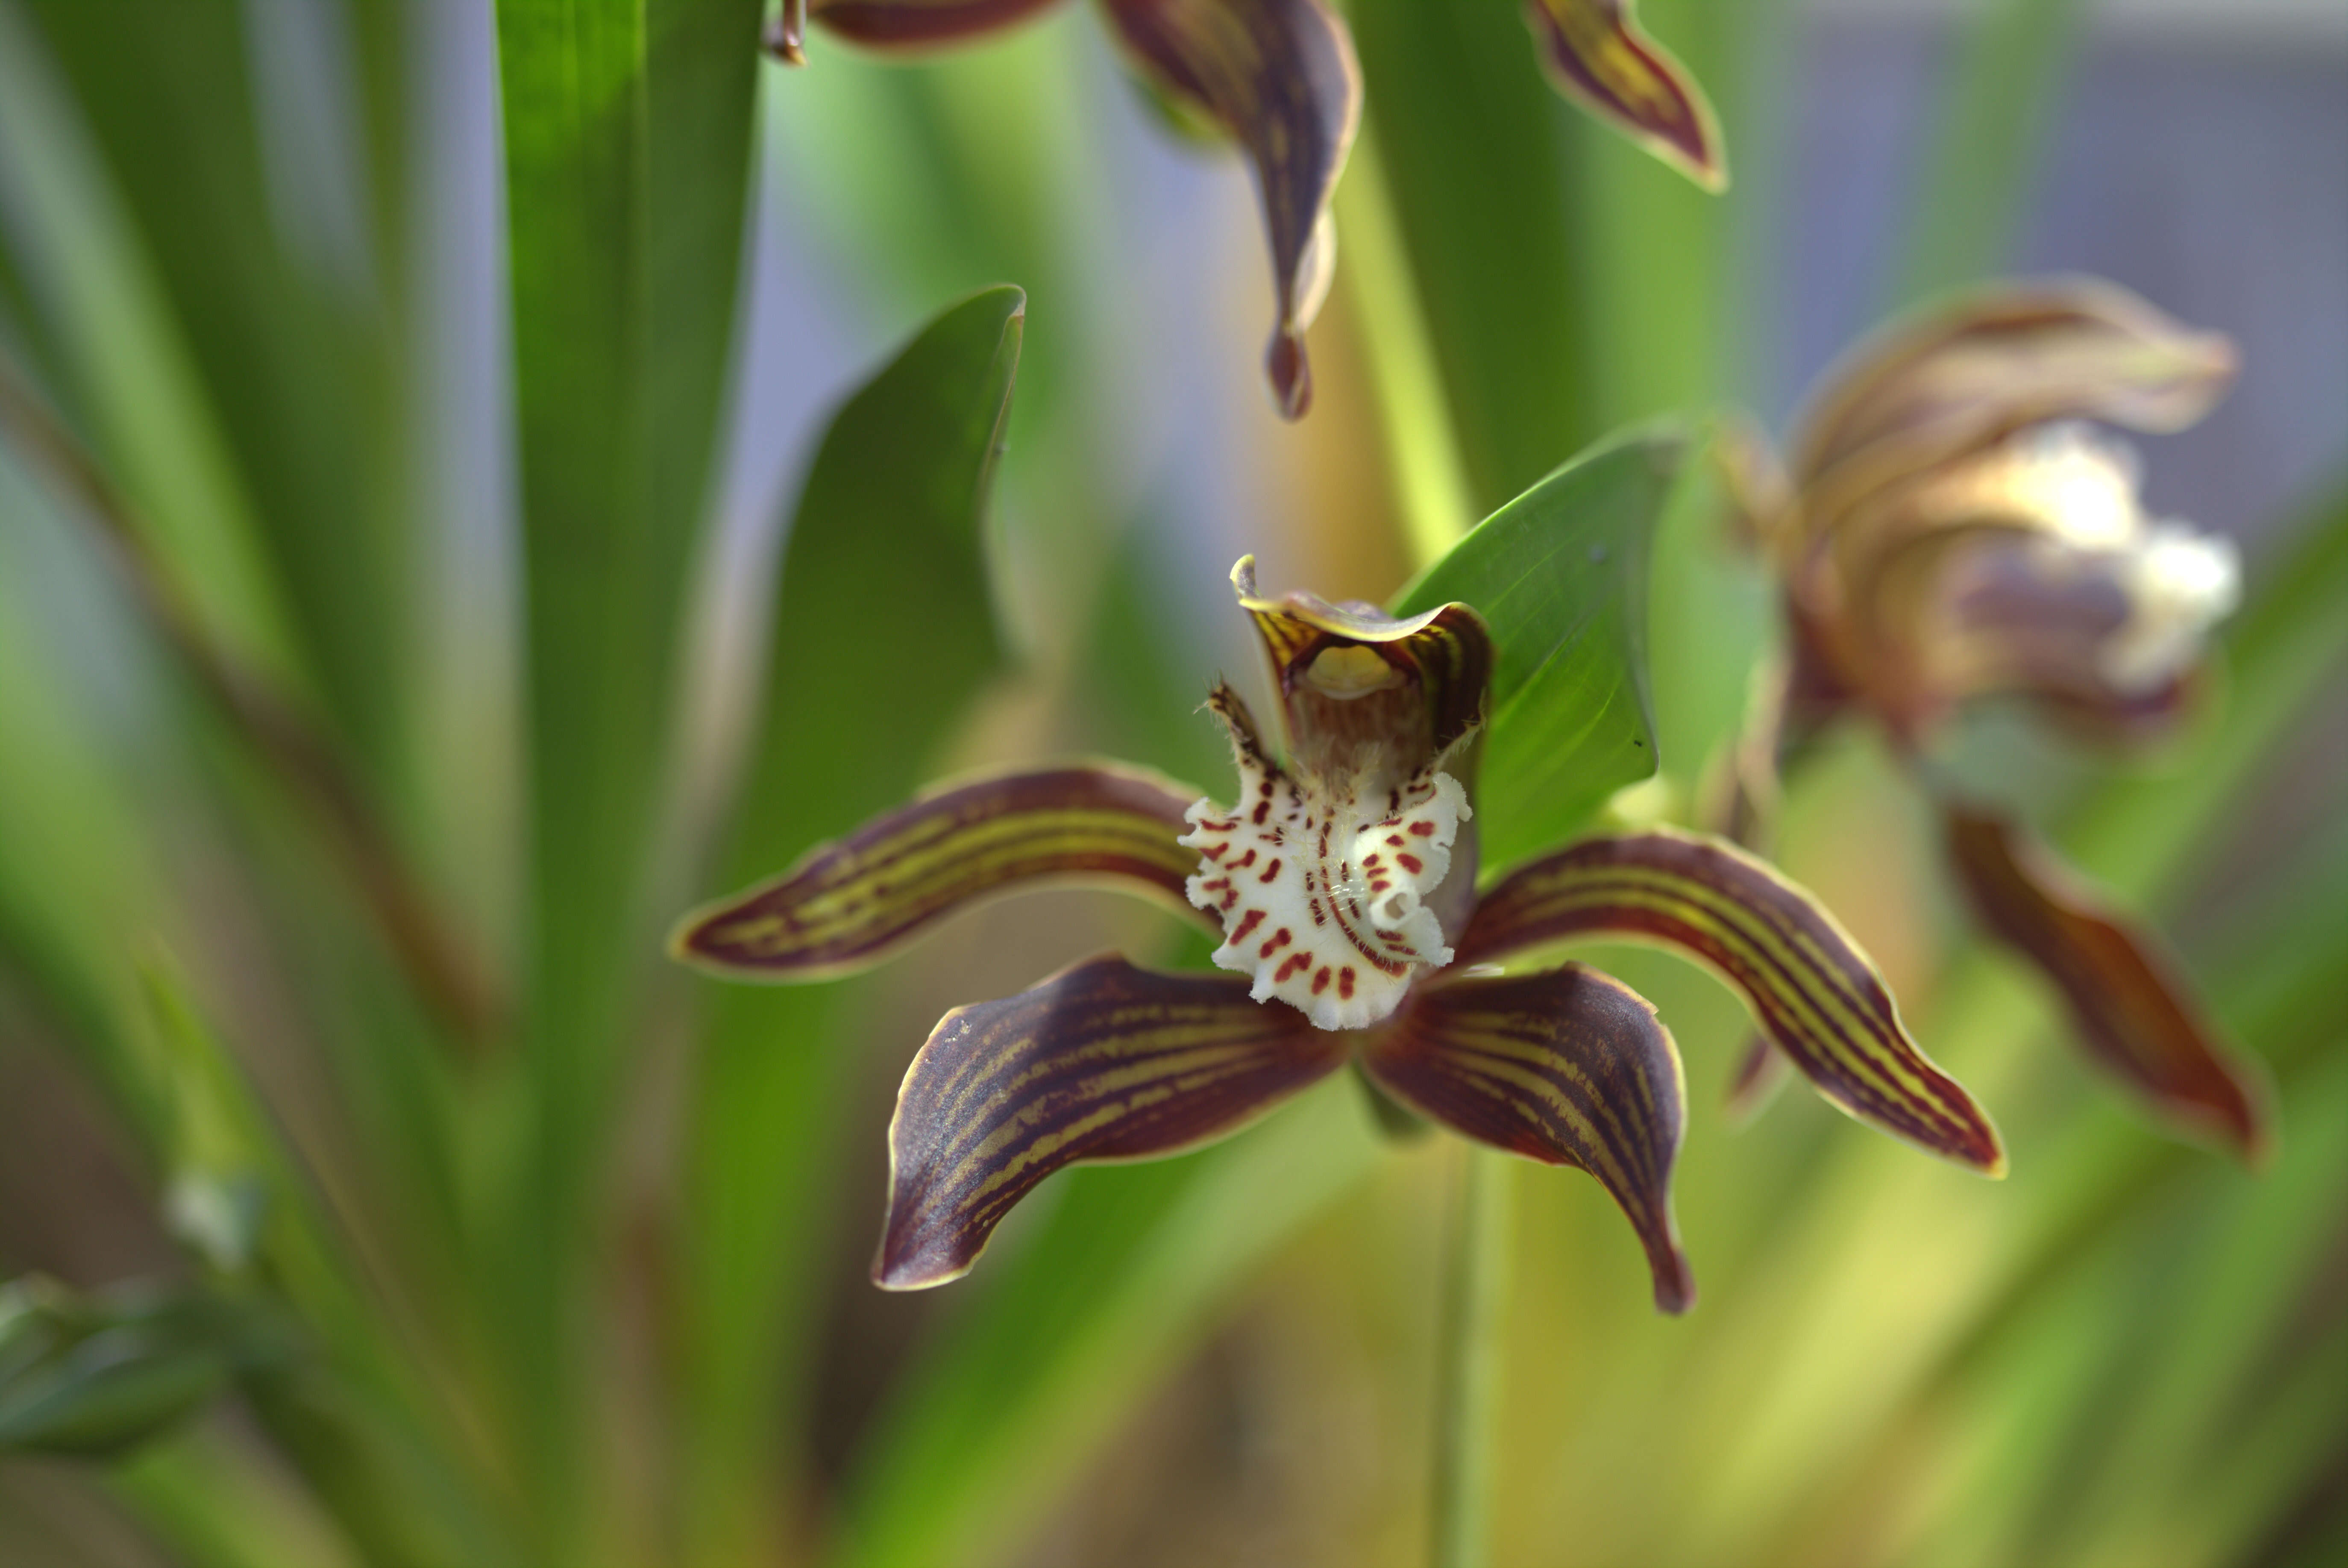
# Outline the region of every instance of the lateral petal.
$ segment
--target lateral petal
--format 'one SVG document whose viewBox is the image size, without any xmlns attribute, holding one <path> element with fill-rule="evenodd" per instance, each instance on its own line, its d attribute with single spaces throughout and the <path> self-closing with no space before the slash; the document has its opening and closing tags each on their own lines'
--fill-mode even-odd
<svg viewBox="0 0 2348 1568">
<path fill-rule="evenodd" d="M 1334 230 L 1324 220 L 1357 127 L 1363 93 L 1350 32 L 1325 0 L 1103 0 L 1104 8 L 1134 66 L 1184 107 L 1224 129 L 1245 150 L 1256 171 L 1273 265 L 1278 316 L 1267 364 L 1279 407 L 1292 420 L 1307 411 L 1313 388 L 1303 338 L 1325 294 Z"/>
<path fill-rule="evenodd" d="M 1149 897 L 1195 919 L 1183 889 L 1199 859 L 1176 842 L 1189 829 L 1184 815 L 1200 792 L 1138 768 L 1096 764 L 994 776 L 944 787 L 866 825 L 846 839 L 818 846 L 784 874 L 687 914 L 670 940 L 678 959 L 730 978 L 792 983 L 834 977 L 878 965 L 945 916 L 994 896 L 1055 885 L 1104 885 Z"/>
<path fill-rule="evenodd" d="M 1519 868 L 1487 893 L 1457 951 L 1461 966 L 1575 936 L 1624 939 L 1660 944 L 1705 964 L 1744 995 L 1760 1027 L 1832 1103 L 1861 1120 L 1992 1176 L 2003 1174 L 2004 1158 L 1994 1126 L 1961 1087 L 1931 1062 L 1908 1034 L 1891 995 L 1866 954 L 1816 899 L 1756 858 L 1723 841 L 1670 830 L 1591 839 Z"/>
<path fill-rule="evenodd" d="M 1528 0 L 1525 9 L 1543 64 L 1558 91 L 1709 191 L 1725 191 L 1729 178 L 1716 116 L 1694 76 L 1637 25 L 1632 0 Z"/>
<path fill-rule="evenodd" d="M 1684 1127 L 1684 1086 L 1676 1047 L 1651 1004 L 1609 975 L 1575 963 L 1524 976 L 1466 979 L 1427 987 L 1365 1047 L 1362 1062 L 1372 1078 L 1404 1105 L 1466 1137 L 1540 1161 L 1574 1166 L 1594 1175 L 1622 1207 L 1649 1256 L 1658 1309 L 1676 1315 L 1693 1303 L 1694 1287 L 1671 1212 L 1669 1178 Z"/>
<path fill-rule="evenodd" d="M 1983 926 L 2044 972 L 2067 1002 L 2078 1037 L 2095 1060 L 2124 1080 L 2170 1122 L 2224 1144 L 2247 1161 L 2259 1159 L 2270 1142 L 2269 1093 L 2256 1064 L 2222 1037 L 2173 959 L 2152 934 L 2107 907 L 2038 840 L 2016 822 L 1985 811 L 1953 805 L 1945 810 L 1949 857 Z"/>
<path fill-rule="evenodd" d="M 955 1009 L 938 1025 L 906 1073 L 890 1133 L 891 1179 L 886 1228 L 872 1274 L 876 1284 L 902 1291 L 943 1284 L 966 1274 L 1011 1206 L 1053 1171 L 1076 1162 L 1167 1157 L 1230 1134 L 1344 1064 L 1351 1039 L 1314 1028 L 1295 1009 L 1251 1002 L 1245 981 L 1221 976 L 1159 975 L 1138 969 L 1112 954 L 1088 959 L 1013 997 Z"/>
</svg>

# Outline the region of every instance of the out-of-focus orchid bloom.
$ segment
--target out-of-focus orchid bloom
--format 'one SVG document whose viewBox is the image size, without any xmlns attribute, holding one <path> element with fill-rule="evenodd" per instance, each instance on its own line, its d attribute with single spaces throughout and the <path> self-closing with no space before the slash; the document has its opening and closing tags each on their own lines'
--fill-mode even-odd
<svg viewBox="0 0 2348 1568">
<path fill-rule="evenodd" d="M 1749 438 L 1731 447 L 1731 476 L 1746 526 L 1773 558 L 1783 584 L 1791 652 L 1783 689 L 1769 695 L 1744 752 L 1732 832 L 1757 841 L 1776 762 L 1838 717 L 1863 714 L 1882 726 L 1903 758 L 1921 759 L 1944 721 L 1966 704 L 1996 696 L 2024 698 L 2071 727 L 2102 737 L 2140 735 L 2173 721 L 2199 686 L 2208 631 L 2238 600 L 2239 565 L 2231 542 L 2144 511 L 2134 451 L 2086 420 L 2168 432 L 2197 421 L 2230 382 L 2235 356 L 2226 338 L 2186 328 L 2125 290 L 2093 281 L 2065 281 L 1982 294 L 1896 328 L 1860 348 L 1829 379 L 1797 442 L 1790 473 Z M 1983 923 L 2058 985 L 2092 1053 L 2172 1119 L 2251 1156 L 2264 1140 L 2264 1096 L 2256 1069 L 2216 1034 L 2152 935 L 2101 904 L 2017 823 L 1977 803 L 1944 800 L 1951 860 Z M 1739 1078 L 1743 1093 L 1767 1082 L 1768 1046 L 1758 1042 Z"/>
<path fill-rule="evenodd" d="M 1100 0 L 1101 10 L 1128 64 L 1179 117 L 1227 137 L 1245 150 L 1257 177 L 1273 266 L 1277 317 L 1266 363 L 1276 403 L 1287 418 L 1300 418 L 1311 405 L 1312 383 L 1303 336 L 1325 299 L 1336 256 L 1330 205 L 1359 123 L 1363 87 L 1350 33 L 1328 0 Z M 1701 90 L 1672 57 L 1637 27 L 1629 0 L 1529 0 L 1526 9 L 1543 62 L 1560 91 L 1711 191 L 1724 189 L 1727 178 L 1715 121 Z M 916 53 L 973 39 L 1026 21 L 1056 0 L 786 0 L 765 36 L 767 51 L 788 64 L 804 64 L 807 22 L 865 46 L 890 53 Z"/>
<path fill-rule="evenodd" d="M 1366 604 L 1259 596 L 1245 560 L 1233 580 L 1270 659 L 1283 755 L 1273 755 L 1236 693 L 1219 683 L 1208 702 L 1231 739 L 1241 788 L 1229 807 L 1140 769 L 1089 763 L 953 784 L 813 852 L 784 875 L 692 914 L 673 946 L 681 959 L 733 979 L 800 982 L 876 964 L 946 913 L 1002 894 L 1073 882 L 1120 886 L 1204 920 L 1222 939 L 1213 962 L 1232 975 L 1148 973 L 1111 954 L 1086 960 L 1013 997 L 954 1009 L 937 1026 L 907 1071 L 890 1132 L 892 1190 L 874 1280 L 896 1290 L 942 1284 L 969 1270 L 1004 1212 L 1048 1173 L 1076 1161 L 1168 1156 L 1229 1134 L 1351 1060 L 1392 1099 L 1468 1139 L 1596 1176 L 1628 1215 L 1649 1257 L 1659 1306 L 1682 1311 L 1694 1292 L 1672 1220 L 1668 1183 L 1684 1119 L 1676 1047 L 1651 1006 L 1614 979 L 1580 965 L 1505 975 L 1499 962 L 1581 936 L 1652 941 L 1706 964 L 1745 995 L 1766 1036 L 1854 1117 L 1993 1175 L 2003 1158 L 1991 1122 L 1914 1045 L 1873 965 L 1811 897 L 1734 845 L 1670 830 L 1591 838 L 1534 858 L 1478 892 L 1474 778 L 1494 651 L 1483 619 L 1460 603 L 1398 621 Z"/>
</svg>

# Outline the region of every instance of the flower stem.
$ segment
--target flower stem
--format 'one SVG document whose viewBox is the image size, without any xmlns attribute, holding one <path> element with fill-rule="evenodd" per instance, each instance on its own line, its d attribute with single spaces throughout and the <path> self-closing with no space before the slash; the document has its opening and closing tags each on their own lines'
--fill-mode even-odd
<svg viewBox="0 0 2348 1568">
<path fill-rule="evenodd" d="M 1435 1568 L 1481 1568 L 1489 1562 L 1489 1510 L 1498 1353 L 1506 1289 L 1513 1171 L 1505 1155 L 1470 1145 L 1462 1146 L 1455 1209 L 1447 1240 L 1437 1347 L 1438 1359 L 1432 1496 L 1432 1559 Z"/>
</svg>

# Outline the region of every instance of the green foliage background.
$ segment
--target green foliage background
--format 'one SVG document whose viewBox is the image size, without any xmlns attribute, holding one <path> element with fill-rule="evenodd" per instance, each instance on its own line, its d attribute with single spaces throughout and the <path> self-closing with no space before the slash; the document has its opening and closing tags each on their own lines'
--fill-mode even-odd
<svg viewBox="0 0 2348 1568">
<path fill-rule="evenodd" d="M 1100 749 L 1220 787 L 1220 744 L 1193 707 L 1214 667 L 1251 668 L 1214 572 L 1190 584 L 1184 490 L 1133 471 L 1132 394 L 1179 369 L 1116 351 L 1146 296 L 1090 139 L 1107 75 L 1081 12 L 922 67 L 883 66 L 821 38 L 802 73 L 760 62 L 757 0 L 501 0 L 469 31 L 422 1 L 0 0 L 0 348 L 12 386 L 96 460 L 107 495 L 76 489 L 18 419 L 0 443 L 0 1270 L 163 1301 L 121 1378 L 85 1354 L 78 1417 L 137 1437 L 96 1458 L 0 1457 L 0 1560 L 50 1563 L 1411 1562 L 1422 1548 L 1439 1214 L 1457 1146 L 1385 1144 L 1344 1081 L 1200 1155 L 1056 1178 L 963 1285 L 910 1300 L 863 1286 L 890 1092 L 932 1017 L 1102 946 L 1196 962 L 1169 921 L 1085 894 L 955 926 L 881 977 L 824 989 L 718 992 L 661 963 L 664 923 L 958 766 Z M 2338 707 L 2348 660 L 2348 515 L 2336 493 L 2263 534 L 2216 717 L 2150 769 L 2050 768 L 2041 811 L 2074 859 L 2172 929 L 2225 1022 L 2274 1068 L 2284 1143 L 2257 1176 L 2162 1140 L 2086 1077 L 2035 984 L 1964 941 L 1912 799 L 1867 743 L 1835 750 L 1790 800 L 1784 857 L 1884 959 L 1922 1040 L 2001 1119 L 2015 1174 L 1985 1184 L 1789 1098 L 1741 1132 L 1716 1108 L 1743 1026 L 1726 992 L 1649 954 L 1604 960 L 1660 1006 L 1689 1056 L 1694 1112 L 1677 1202 L 1704 1297 L 1686 1320 L 1655 1318 L 1635 1245 L 1593 1182 L 1517 1171 L 1494 1542 L 1506 1563 L 2320 1563 L 2347 1552 L 2348 831 Z M 1653 4 L 1644 14 L 1720 103 L 1740 183 L 1712 200 L 1561 105 L 1535 72 L 1515 5 L 1352 0 L 1369 109 L 1338 207 L 1345 253 L 1314 346 L 1322 406 L 1294 430 L 1236 400 L 1186 457 L 1275 476 L 1240 528 L 1271 585 L 1386 600 L 1447 542 L 1621 425 L 1676 413 L 1692 438 L 1753 382 L 1752 264 L 1790 217 L 1775 109 L 1795 80 L 1787 5 Z M 1772 633 L 1766 588 L 1725 543 L 1697 471 L 1600 459 L 1496 518 L 1489 538 L 1555 504 L 1616 598 L 1524 603 L 1523 753 L 1491 758 L 1532 848 L 1662 761 L 1647 806 L 1684 815 Z M 1959 26 L 1890 303 L 2001 265 L 2081 8 L 1999 4 Z M 812 426 L 752 406 L 744 258 L 760 211 L 851 273 L 880 354 Z M 446 106 L 450 42 L 496 58 L 499 187 L 499 373 L 486 433 L 446 416 Z M 1228 308 L 1186 323 L 1215 396 L 1250 395 L 1265 302 L 1253 234 L 1235 225 Z M 741 444 L 812 453 L 794 502 L 741 532 L 723 482 Z M 190 644 L 290 714 L 322 766 L 289 767 Z M 445 475 L 481 448 L 512 490 L 486 530 L 456 527 Z M 1437 564 L 1414 596 L 1523 587 L 1492 553 Z M 44 1410 L 0 1404 L 0 1451 Z"/>
</svg>

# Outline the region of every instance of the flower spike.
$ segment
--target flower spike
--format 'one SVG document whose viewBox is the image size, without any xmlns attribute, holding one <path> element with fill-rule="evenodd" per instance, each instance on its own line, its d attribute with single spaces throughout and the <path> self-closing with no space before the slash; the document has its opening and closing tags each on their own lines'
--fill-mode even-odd
<svg viewBox="0 0 2348 1568">
<path fill-rule="evenodd" d="M 1728 188 L 1729 177 L 1716 116 L 1694 76 L 1636 24 L 1632 0 L 1526 0 L 1526 18 L 1534 34 L 1543 65 L 1559 92 L 1707 191 L 1717 193 Z"/>
<path fill-rule="evenodd" d="M 1363 1065 L 1377 1084 L 1409 1108 L 1466 1137 L 1529 1159 L 1581 1168 L 1600 1180 L 1629 1218 L 1649 1257 L 1658 1309 L 1677 1315 L 1693 1304 L 1694 1285 L 1671 1213 L 1669 1179 L 1684 1126 L 1684 1088 L 1677 1050 L 1651 1004 L 1612 977 L 1576 963 L 1546 972 L 1498 979 L 1471 978 L 1430 986 L 1365 1047 Z"/>
<path fill-rule="evenodd" d="M 858 972 L 884 961 L 940 920 L 984 899 L 1045 886 L 1104 885 L 1138 893 L 1189 915 L 1183 883 L 1197 862 L 1177 844 L 1193 791 L 1141 769 L 1097 764 L 983 778 L 935 790 L 834 842 L 819 845 L 783 875 L 691 913 L 670 939 L 675 956 L 728 978 L 786 982 L 818 980 Z"/>
<path fill-rule="evenodd" d="M 956 1009 L 941 1021 L 907 1071 L 890 1130 L 891 1180 L 887 1223 L 872 1276 L 883 1289 L 913 1290 L 947 1283 L 969 1271 L 1004 1213 L 1049 1173 L 1075 1162 L 1164 1157 L 1230 1135 L 1344 1065 L 1349 1050 L 1344 1037 L 1315 1030 L 1292 1008 L 1258 1006 L 1233 978 L 1151 974 L 1108 954 L 1081 963 L 1014 997 Z"/>
<path fill-rule="evenodd" d="M 1761 1028 L 1828 1099 L 1856 1118 L 1990 1176 L 2003 1175 L 2005 1159 L 1994 1126 L 1963 1089 L 1932 1063 L 1909 1036 L 1891 995 L 1865 954 L 1817 900 L 1758 860 L 1727 843 L 1672 830 L 1589 840 L 1519 868 L 1486 894 L 1458 946 L 1457 962 L 1474 964 L 1574 936 L 1608 936 L 1655 943 L 1706 964 L 1745 995 Z"/>
<path fill-rule="evenodd" d="M 1946 812 L 1949 855 L 1983 925 L 2044 972 L 2064 995 L 2082 1040 L 2096 1060 L 2143 1096 L 2166 1118 L 2197 1133 L 2216 1138 L 2246 1161 L 2257 1163 L 2269 1147 L 2269 1091 L 2256 1063 L 2225 1042 L 2154 937 L 2107 909 L 2041 843 L 2013 821 L 1970 808 L 1950 807 Z"/>
</svg>

